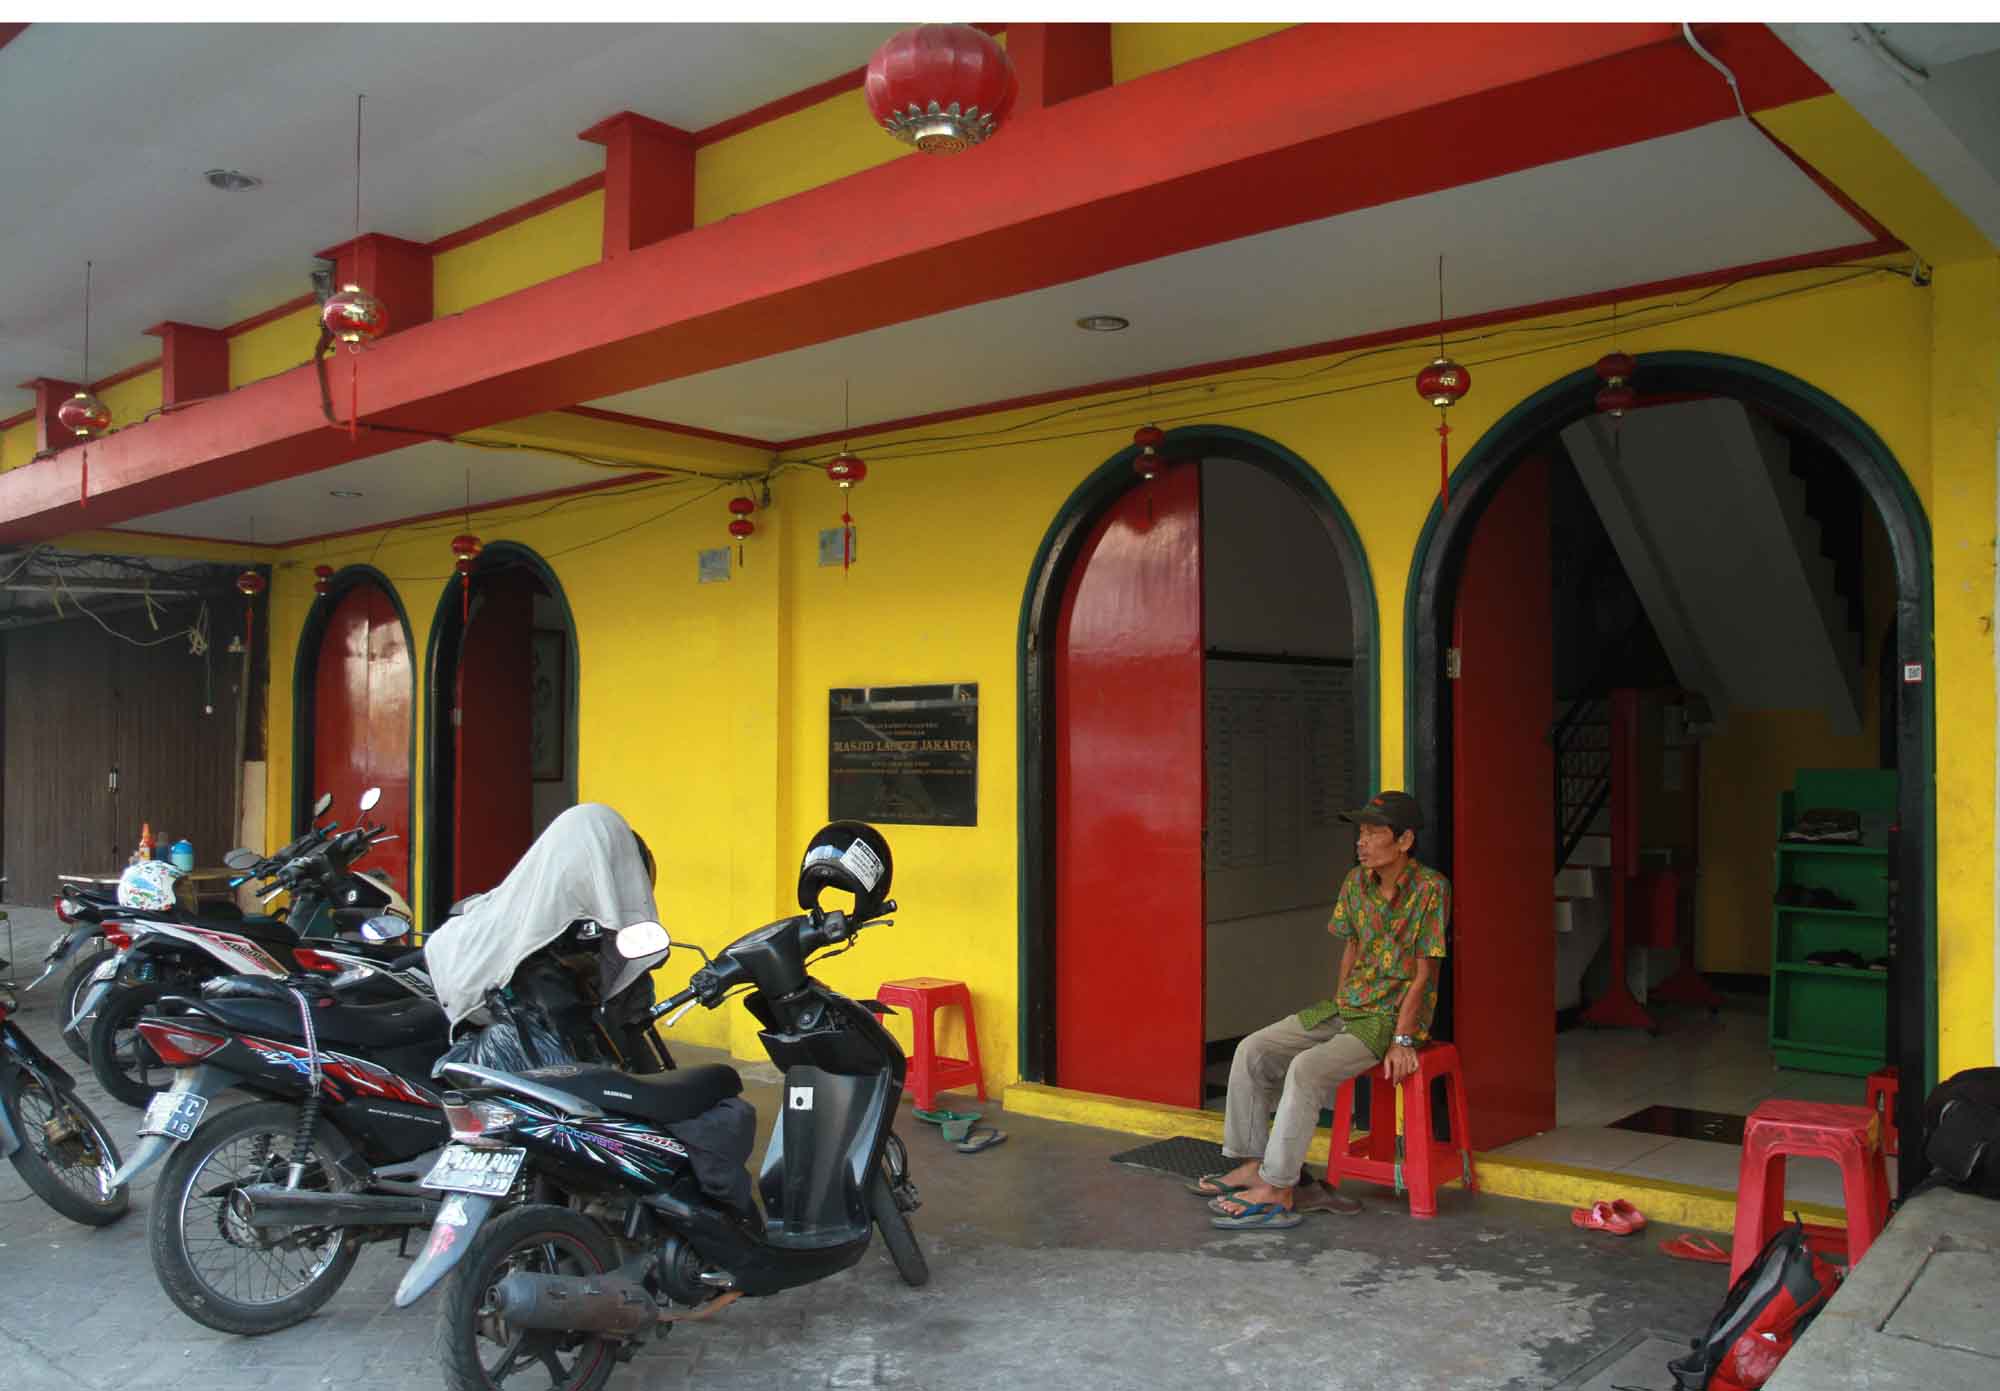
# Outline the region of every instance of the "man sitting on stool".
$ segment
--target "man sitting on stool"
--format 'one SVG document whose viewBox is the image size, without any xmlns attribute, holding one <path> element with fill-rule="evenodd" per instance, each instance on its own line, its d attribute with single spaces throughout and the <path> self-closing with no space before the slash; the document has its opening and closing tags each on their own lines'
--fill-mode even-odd
<svg viewBox="0 0 2000 1391">
<path fill-rule="evenodd" d="M 1424 822 L 1416 800 L 1402 791 L 1386 791 L 1341 819 L 1357 824 L 1357 866 L 1345 876 L 1328 930 L 1345 943 L 1334 997 L 1249 1035 L 1235 1051 L 1228 1085 L 1223 1154 L 1243 1162 L 1225 1173 L 1205 1176 L 1189 1189 L 1212 1198 L 1213 1226 L 1226 1229 L 1284 1229 L 1300 1224 L 1294 1194 L 1317 1119 L 1340 1085 L 1382 1061 L 1384 1077 L 1397 1084 L 1418 1069 L 1417 1048 L 1426 1041 L 1436 1002 L 1437 961 L 1445 957 L 1451 886 L 1446 878 L 1413 858 L 1416 834 Z M 1354 1213 L 1361 1204 L 1323 1187 L 1307 1196 L 1307 1205 Z"/>
</svg>

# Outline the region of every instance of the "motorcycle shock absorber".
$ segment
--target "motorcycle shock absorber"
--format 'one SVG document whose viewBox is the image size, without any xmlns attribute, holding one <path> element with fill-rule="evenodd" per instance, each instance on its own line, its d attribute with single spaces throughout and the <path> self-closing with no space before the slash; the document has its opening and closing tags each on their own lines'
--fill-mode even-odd
<svg viewBox="0 0 2000 1391">
<path fill-rule="evenodd" d="M 308 1094 L 301 1108 L 290 1159 L 286 1186 L 288 1190 L 297 1190 L 301 1185 L 305 1168 L 305 1157 L 310 1151 L 316 1126 L 322 1076 L 309 1000 L 302 992 L 292 988 L 290 992 L 299 1004 L 302 1032 L 308 1059 Z"/>
</svg>

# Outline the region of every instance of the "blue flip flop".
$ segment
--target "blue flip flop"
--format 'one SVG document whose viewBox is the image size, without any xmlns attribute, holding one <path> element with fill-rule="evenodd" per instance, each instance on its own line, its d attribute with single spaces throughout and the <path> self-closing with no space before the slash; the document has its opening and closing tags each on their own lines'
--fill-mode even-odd
<svg viewBox="0 0 2000 1391">
<path fill-rule="evenodd" d="M 1275 1203 L 1260 1202 L 1249 1204 L 1239 1213 L 1232 1215 L 1218 1213 L 1210 1218 L 1211 1226 L 1221 1230 L 1287 1230 L 1301 1225 L 1305 1220 L 1303 1215 Z"/>
</svg>

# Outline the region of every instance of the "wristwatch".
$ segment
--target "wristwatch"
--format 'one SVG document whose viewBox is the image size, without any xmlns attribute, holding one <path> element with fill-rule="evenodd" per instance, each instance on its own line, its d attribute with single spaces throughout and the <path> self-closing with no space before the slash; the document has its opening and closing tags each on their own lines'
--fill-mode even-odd
<svg viewBox="0 0 2000 1391">
<path fill-rule="evenodd" d="M 1406 1034 L 1395 1034 L 1392 1039 L 1392 1045 L 1412 1049 L 1416 1048 L 1418 1041 L 1414 1035 Z"/>
</svg>

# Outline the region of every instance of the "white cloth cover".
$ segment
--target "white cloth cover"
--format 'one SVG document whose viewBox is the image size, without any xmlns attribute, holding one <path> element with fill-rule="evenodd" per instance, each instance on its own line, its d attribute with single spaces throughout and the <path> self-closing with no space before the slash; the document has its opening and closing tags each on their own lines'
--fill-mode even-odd
<svg viewBox="0 0 2000 1391">
<path fill-rule="evenodd" d="M 581 917 L 593 919 L 612 932 L 635 923 L 658 920 L 656 904 L 634 833 L 621 815 L 607 805 L 590 803 L 569 808 L 556 817 L 495 889 L 469 898 L 464 912 L 443 924 L 425 943 L 425 960 L 439 1000 L 454 1027 L 484 1002 L 487 991 L 508 984 L 519 964 Z"/>
</svg>

